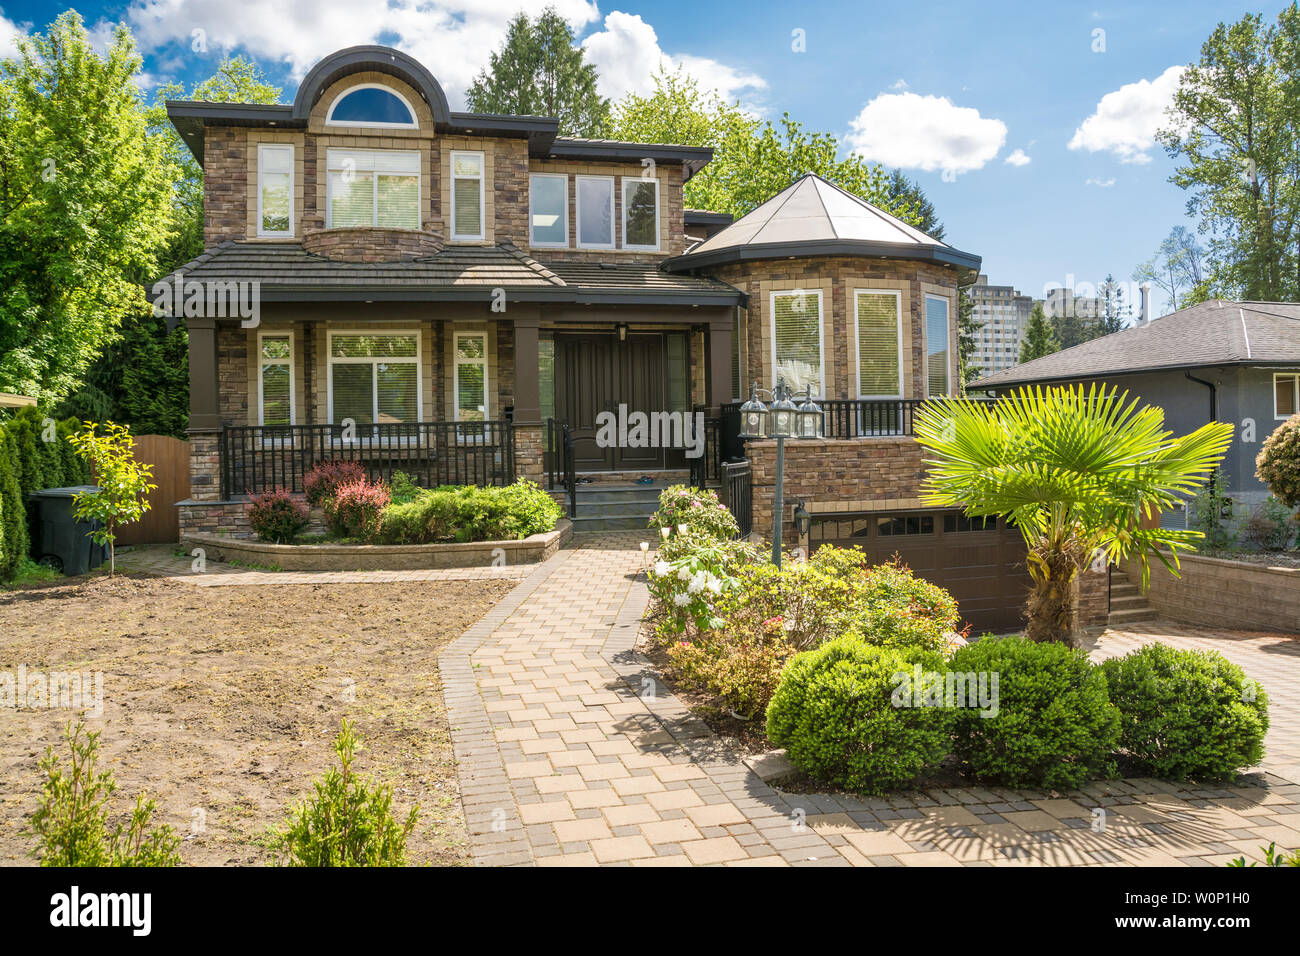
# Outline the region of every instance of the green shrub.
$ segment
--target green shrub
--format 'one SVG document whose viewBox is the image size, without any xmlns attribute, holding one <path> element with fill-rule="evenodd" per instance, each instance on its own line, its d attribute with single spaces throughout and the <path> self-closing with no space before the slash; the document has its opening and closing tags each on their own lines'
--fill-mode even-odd
<svg viewBox="0 0 1300 956">
<path fill-rule="evenodd" d="M 1119 746 L 1151 775 L 1172 780 L 1232 778 L 1238 770 L 1256 765 L 1263 759 L 1265 737 L 1269 724 L 1267 693 L 1218 652 L 1177 649 L 1157 643 L 1102 663 L 1111 699 L 1121 713 Z"/>
<path fill-rule="evenodd" d="M 767 735 L 773 744 L 785 747 L 793 764 L 810 775 L 859 792 L 875 794 L 911 783 L 924 771 L 940 762 L 948 751 L 951 710 L 943 706 L 900 706 L 899 686 L 918 664 L 926 674 L 941 675 L 948 669 L 941 655 L 918 648 L 881 648 L 847 636 L 835 639 L 789 660 L 767 711 Z"/>
<path fill-rule="evenodd" d="M 294 808 L 284 828 L 271 834 L 279 865 L 308 867 L 405 866 L 405 843 L 418 820 L 418 805 L 411 808 L 404 824 L 398 825 L 392 810 L 392 786 L 376 786 L 354 772 L 352 766 L 356 754 L 364 748 L 352 722 L 345 720 L 333 746 L 341 766 L 330 768 L 315 785 L 315 796 Z"/>
<path fill-rule="evenodd" d="M 68 438 L 80 430 L 81 424 L 76 418 L 68 418 L 58 423 L 57 427 L 60 470 L 57 486 L 68 487 L 89 484 L 91 479 L 89 468 L 77 453 L 73 444 Z"/>
<path fill-rule="evenodd" d="M 1261 847 L 1264 857 L 1263 861 L 1265 867 L 1300 867 L 1300 850 L 1286 851 L 1278 851 L 1275 843 L 1270 843 L 1267 848 Z M 1242 856 L 1229 861 L 1226 865 L 1230 867 L 1257 867 L 1258 861 L 1247 863 L 1246 858 Z"/>
<path fill-rule="evenodd" d="M 276 488 L 271 491 L 251 496 L 247 509 L 250 525 L 260 539 L 278 544 L 289 543 L 306 528 L 309 522 L 309 513 L 307 507 L 284 488 Z"/>
<path fill-rule="evenodd" d="M 739 527 L 733 515 L 719 500 L 715 491 L 697 489 L 682 485 L 674 485 L 661 492 L 657 512 L 650 518 L 649 527 L 656 530 L 670 529 L 679 530 L 684 524 L 694 532 L 720 539 L 730 539 L 739 536 Z"/>
<path fill-rule="evenodd" d="M 1290 510 L 1276 497 L 1271 495 L 1268 499 L 1259 503 L 1251 510 L 1244 527 L 1244 536 L 1248 544 L 1255 549 L 1266 551 L 1281 551 L 1286 549 L 1295 531 L 1295 519 Z"/>
<path fill-rule="evenodd" d="M 701 631 L 722 626 L 726 621 L 715 609 L 723 595 L 737 586 L 737 575 L 741 569 L 758 559 L 757 548 L 747 543 L 714 537 L 701 531 L 688 529 L 687 533 L 669 533 L 656 555 L 656 560 L 648 571 L 649 589 L 660 615 L 656 630 L 661 639 L 681 634 L 691 628 Z"/>
<path fill-rule="evenodd" d="M 764 714 L 779 682 L 784 665 L 793 653 L 778 620 L 756 630 L 727 627 L 705 631 L 692 638 L 666 642 L 665 648 L 670 664 L 671 676 L 680 682 L 715 693 L 725 708 L 734 716 L 748 721 Z"/>
<path fill-rule="evenodd" d="M 444 541 L 467 542 L 493 540 L 516 540 L 553 530 L 563 512 L 551 496 L 533 482 L 521 478 L 515 484 L 505 487 L 445 486 L 421 492 L 412 502 L 389 504 L 384 510 L 376 540 L 388 543 L 422 543 Z"/>
<path fill-rule="evenodd" d="M 333 497 L 338 487 L 343 484 L 366 479 L 365 468 L 358 461 L 342 459 L 323 461 L 318 463 L 304 475 L 304 489 L 308 503 L 315 507 L 323 507 L 328 499 Z"/>
<path fill-rule="evenodd" d="M 982 782 L 1013 787 L 1076 788 L 1092 778 L 1113 774 L 1111 755 L 1119 738 L 1120 712 L 1109 700 L 1104 672 L 1090 664 L 1084 653 L 1053 642 L 1037 643 L 1019 637 L 1002 639 L 985 638 L 957 650 L 949 663 L 954 672 L 997 675 L 996 715 L 987 717 L 969 707 L 956 710 L 954 718 L 954 751 L 970 770 Z"/>
<path fill-rule="evenodd" d="M 139 795 L 127 824 L 118 826 L 113 834 L 109 835 L 107 801 L 117 787 L 110 771 L 96 772 L 99 732 L 85 732 L 83 721 L 74 728 L 70 723 L 64 731 L 71 754 L 69 771 L 64 771 L 51 746 L 40 763 L 44 778 L 38 808 L 31 817 L 31 827 L 38 840 L 35 854 L 42 866 L 107 867 L 174 866 L 182 863 L 178 851 L 181 840 L 170 826 L 162 825 L 148 833 L 149 822 L 157 807 L 154 801 Z"/>
<path fill-rule="evenodd" d="M 25 499 L 22 494 L 17 469 L 17 454 L 14 436 L 9 433 L 7 428 L 0 428 L 0 534 L 3 540 L 0 550 L 0 580 L 8 580 L 12 578 L 20 562 L 29 555 L 30 541 Z"/>
<path fill-rule="evenodd" d="M 1273 494 L 1288 507 L 1300 510 L 1300 412 L 1278 426 L 1264 442 L 1256 459 L 1257 475 Z"/>
<path fill-rule="evenodd" d="M 404 504 L 413 501 L 422 493 L 423 489 L 419 486 L 406 474 L 400 471 L 395 471 L 389 482 L 389 486 L 391 502 L 395 504 Z"/>
</svg>

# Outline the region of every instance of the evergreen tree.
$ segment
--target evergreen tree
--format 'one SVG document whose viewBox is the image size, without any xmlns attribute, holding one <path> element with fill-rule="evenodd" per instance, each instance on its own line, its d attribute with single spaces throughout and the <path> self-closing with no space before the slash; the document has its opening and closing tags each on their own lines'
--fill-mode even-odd
<svg viewBox="0 0 1300 956">
<path fill-rule="evenodd" d="M 1101 288 L 1099 297 L 1102 301 L 1102 311 L 1097 320 L 1098 337 L 1120 331 L 1124 328 L 1131 313 L 1130 307 L 1124 300 L 1123 287 L 1113 279 L 1113 275 L 1108 274 Z"/>
<path fill-rule="evenodd" d="M 887 192 L 896 208 L 905 208 L 910 206 L 916 221 L 917 228 L 936 240 L 943 241 L 945 228 L 937 216 L 935 208 L 918 183 L 907 178 L 900 170 L 896 169 L 890 174 L 887 185 Z"/>
<path fill-rule="evenodd" d="M 553 7 L 547 7 L 534 21 L 522 12 L 511 21 L 502 48 L 490 55 L 488 68 L 480 72 L 467 91 L 468 108 L 473 112 L 549 116 L 559 119 L 559 134 L 569 136 L 599 136 L 609 118 L 610 101 L 597 93 L 597 74 L 594 66 L 584 62 L 584 50 L 574 45 L 573 32 Z"/>
<path fill-rule="evenodd" d="M 1024 363 L 1060 351 L 1061 345 L 1057 339 L 1051 323 L 1047 318 L 1041 304 L 1034 304 L 1021 346 L 1019 362 Z"/>
</svg>

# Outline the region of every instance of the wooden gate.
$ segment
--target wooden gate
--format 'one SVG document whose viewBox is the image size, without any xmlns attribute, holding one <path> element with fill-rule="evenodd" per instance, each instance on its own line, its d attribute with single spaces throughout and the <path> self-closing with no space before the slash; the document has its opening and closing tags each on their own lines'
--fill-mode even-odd
<svg viewBox="0 0 1300 956">
<path fill-rule="evenodd" d="M 188 498 L 190 493 L 189 448 L 188 442 L 168 436 L 156 435 L 134 436 L 134 455 L 139 462 L 153 466 L 153 483 L 157 486 L 150 496 L 150 508 L 139 521 L 122 527 L 118 532 L 116 545 L 134 545 L 160 543 L 176 543 L 179 539 L 178 513 L 174 503 Z"/>
</svg>

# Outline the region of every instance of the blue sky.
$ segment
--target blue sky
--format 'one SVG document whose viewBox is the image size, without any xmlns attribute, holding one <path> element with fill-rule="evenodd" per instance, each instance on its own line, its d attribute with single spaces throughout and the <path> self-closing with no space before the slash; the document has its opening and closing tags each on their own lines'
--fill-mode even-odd
<svg viewBox="0 0 1300 956">
<path fill-rule="evenodd" d="M 902 166 L 925 187 L 946 226 L 948 242 L 981 255 L 990 278 L 1039 297 L 1046 285 L 1100 282 L 1108 272 L 1125 281 L 1176 224 L 1187 224 L 1184 192 L 1167 181 L 1174 165 L 1150 139 L 1177 75 L 1169 69 L 1191 62 L 1215 24 L 1257 11 L 1272 19 L 1283 3 L 1238 8 L 1202 0 L 1104 5 L 1049 2 L 753 3 L 731 0 L 592 3 L 588 0 L 555 0 L 600 69 L 609 95 L 645 88 L 656 63 L 682 64 L 705 84 L 773 119 L 786 111 L 810 128 L 830 131 L 869 159 Z M 76 5 L 91 26 L 126 19 L 145 50 L 145 87 L 168 78 L 188 82 L 208 76 L 224 51 L 253 55 L 288 93 L 315 60 L 334 49 L 363 42 L 389 42 L 418 56 L 447 88 L 454 107 L 516 10 L 543 7 L 514 0 L 137 0 Z M 0 0 L 0 35 L 42 27 L 64 8 L 58 5 Z"/>
</svg>

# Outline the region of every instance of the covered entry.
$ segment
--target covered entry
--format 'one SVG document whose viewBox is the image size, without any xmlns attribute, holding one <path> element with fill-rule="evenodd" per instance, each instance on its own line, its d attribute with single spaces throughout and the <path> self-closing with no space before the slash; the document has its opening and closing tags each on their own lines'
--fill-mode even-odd
<svg viewBox="0 0 1300 956">
<path fill-rule="evenodd" d="M 554 333 L 554 417 L 569 423 L 574 442 L 574 461 L 577 471 L 630 471 L 685 467 L 684 450 L 658 447 L 603 447 L 597 442 L 598 416 L 603 411 L 617 415 L 621 404 L 630 412 L 678 412 L 684 414 L 690 410 L 689 345 L 686 332 L 609 331 Z"/>
<path fill-rule="evenodd" d="M 931 511 L 909 511 L 814 518 L 808 537 L 811 550 L 824 544 L 862 548 L 871 564 L 887 562 L 896 555 L 918 575 L 946 589 L 957 599 L 961 616 L 976 632 L 991 631 L 998 633 L 1019 629 L 1024 624 L 1023 607 L 1030 580 L 1025 567 L 1025 546 L 1021 533 L 1001 519 L 966 518 L 959 512 Z"/>
</svg>

